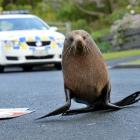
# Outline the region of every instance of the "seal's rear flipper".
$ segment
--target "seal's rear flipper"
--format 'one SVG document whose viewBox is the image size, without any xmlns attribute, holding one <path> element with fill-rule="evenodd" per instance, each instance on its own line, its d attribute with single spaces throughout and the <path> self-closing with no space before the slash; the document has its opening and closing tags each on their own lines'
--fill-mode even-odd
<svg viewBox="0 0 140 140">
<path fill-rule="evenodd" d="M 139 101 L 140 99 L 140 91 L 136 92 L 132 94 L 118 102 L 114 103 L 115 105 L 120 106 L 125 106 L 133 104 Z"/>
<path fill-rule="evenodd" d="M 72 110 L 69 110 L 62 114 L 63 116 L 74 115 L 78 114 L 91 112 L 105 110 L 118 110 L 122 108 L 113 104 L 105 102 L 107 103 L 103 104 L 100 104 L 96 105 L 96 104 L 93 106 L 89 106 L 85 108 L 76 109 Z"/>
<path fill-rule="evenodd" d="M 77 109 L 69 110 L 62 114 L 62 116 L 73 115 L 84 113 L 92 112 L 94 109 L 94 107 L 92 106 L 87 106 L 89 107 L 81 108 Z"/>
</svg>

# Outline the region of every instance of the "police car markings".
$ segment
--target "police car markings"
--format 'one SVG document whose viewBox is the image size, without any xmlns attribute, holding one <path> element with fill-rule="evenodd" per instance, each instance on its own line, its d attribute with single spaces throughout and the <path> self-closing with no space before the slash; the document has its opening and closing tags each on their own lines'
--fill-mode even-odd
<svg viewBox="0 0 140 140">
<path fill-rule="evenodd" d="M 5 44 L 5 48 L 9 50 L 10 49 L 12 48 L 17 50 L 22 49 L 23 50 L 27 50 L 28 49 L 33 51 L 34 53 L 36 50 L 36 48 L 35 47 L 31 47 L 26 44 L 26 41 L 36 41 L 47 40 L 49 38 L 51 40 L 51 44 L 50 45 L 46 45 L 44 49 L 45 50 L 47 50 L 51 48 L 58 48 L 56 47 L 61 48 L 62 48 L 62 45 L 60 43 L 56 43 L 55 38 L 51 36 L 44 36 L 40 37 L 38 36 L 34 36 L 36 37 L 31 37 L 25 38 L 27 37 L 21 37 L 18 39 L 17 40 L 17 44 L 13 46 L 9 43 L 11 43 L 11 41 L 7 41 L 7 40 L 4 41 L 6 45 Z M 43 54 L 45 53 L 43 52 L 42 52 Z M 41 51 L 40 52 L 41 54 Z"/>
</svg>

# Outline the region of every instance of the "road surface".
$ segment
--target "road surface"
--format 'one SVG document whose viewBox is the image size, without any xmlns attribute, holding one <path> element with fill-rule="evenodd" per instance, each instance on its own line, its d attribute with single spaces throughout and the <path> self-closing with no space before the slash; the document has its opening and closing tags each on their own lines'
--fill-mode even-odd
<svg viewBox="0 0 140 140">
<path fill-rule="evenodd" d="M 41 116 L 64 104 L 64 98 L 63 81 L 62 72 L 53 70 L 51 71 L 47 70 L 47 71 L 18 72 L 7 72 L 0 75 L 0 108 L 19 107 L 28 107 L 33 110 L 36 110 L 36 112 L 15 119 L 0 121 L 0 140 L 140 140 L 140 102 L 131 107 L 117 111 L 111 112 L 96 112 L 76 115 L 70 116 L 58 116 L 47 118 L 43 120 L 39 121 L 35 121 L 36 118 Z M 112 93 L 111 98 L 113 102 L 119 100 L 135 91 L 140 90 L 140 69 L 111 69 L 110 72 L 110 76 L 112 83 Z M 82 107 L 83 105 L 72 102 L 72 108 Z"/>
</svg>

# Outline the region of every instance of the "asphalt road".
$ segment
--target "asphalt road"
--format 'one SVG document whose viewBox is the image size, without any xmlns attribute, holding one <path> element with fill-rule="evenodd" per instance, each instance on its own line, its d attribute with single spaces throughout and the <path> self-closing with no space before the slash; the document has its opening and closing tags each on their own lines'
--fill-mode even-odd
<svg viewBox="0 0 140 140">
<path fill-rule="evenodd" d="M 15 119 L 9 120 L 0 121 L 0 140 L 140 140 L 140 102 L 131 107 L 117 111 L 111 112 L 96 112 L 76 115 L 70 116 L 58 116 L 47 118 L 41 121 L 35 121 L 34 119 L 43 115 L 54 109 L 59 106 L 63 105 L 64 101 L 63 80 L 61 71 L 57 71 L 53 70 L 52 71 L 46 70 L 48 71 L 16 72 L 7 72 L 3 74 L 0 74 L 0 108 L 19 107 L 28 107 L 31 109 L 36 110 L 36 112 Z M 116 101 L 140 89 L 140 69 L 113 69 L 109 71 L 112 83 L 112 101 Z M 82 107 L 83 105 L 72 102 L 72 108 Z"/>
</svg>

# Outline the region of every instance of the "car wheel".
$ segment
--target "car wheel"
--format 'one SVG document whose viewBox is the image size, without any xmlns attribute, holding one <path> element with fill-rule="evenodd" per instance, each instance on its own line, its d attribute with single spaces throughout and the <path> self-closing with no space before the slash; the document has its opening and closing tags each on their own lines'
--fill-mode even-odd
<svg viewBox="0 0 140 140">
<path fill-rule="evenodd" d="M 57 70 L 61 70 L 62 68 L 61 63 L 57 63 L 56 62 L 55 67 Z"/>
<path fill-rule="evenodd" d="M 0 73 L 4 72 L 4 66 L 0 66 Z"/>
<path fill-rule="evenodd" d="M 27 72 L 32 71 L 33 67 L 34 66 L 22 66 L 23 71 Z"/>
</svg>

